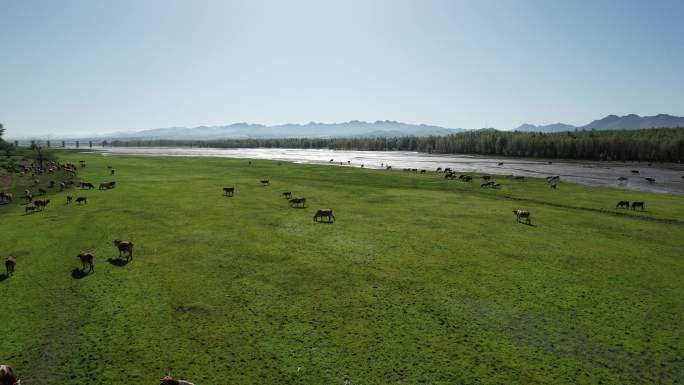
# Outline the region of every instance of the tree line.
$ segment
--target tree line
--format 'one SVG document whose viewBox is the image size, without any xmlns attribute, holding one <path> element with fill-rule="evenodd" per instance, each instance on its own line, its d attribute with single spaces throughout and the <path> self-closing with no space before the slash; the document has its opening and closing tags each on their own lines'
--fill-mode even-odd
<svg viewBox="0 0 684 385">
<path fill-rule="evenodd" d="M 155 146 L 170 147 L 243 148 L 280 148 L 391 151 L 415 151 L 429 153 L 452 154 L 470 154 L 512 157 L 553 158 L 585 160 L 680 162 L 684 159 L 684 128 L 658 128 L 654 129 L 596 131 L 582 131 L 551 133 L 539 133 L 486 130 L 471 131 L 444 136 L 434 136 L 418 137 L 413 136 L 360 138 L 302 138 L 254 139 L 178 140 L 117 140 L 107 143 L 113 146 L 148 147 Z"/>
</svg>

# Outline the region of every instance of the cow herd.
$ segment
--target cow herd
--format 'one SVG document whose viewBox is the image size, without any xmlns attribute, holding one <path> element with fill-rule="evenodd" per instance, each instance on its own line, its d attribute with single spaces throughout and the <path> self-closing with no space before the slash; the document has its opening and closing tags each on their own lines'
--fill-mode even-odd
<svg viewBox="0 0 684 385">
<path fill-rule="evenodd" d="M 281 193 L 281 196 L 286 199 L 291 208 L 307 208 L 307 199 L 304 197 L 293 197 L 291 191 L 286 191 Z M 335 217 L 333 214 L 333 209 L 326 208 L 328 209 L 318 209 L 313 217 L 313 222 L 318 222 L 331 223 L 335 222 Z M 229 197 L 234 197 L 236 189 L 235 186 L 229 186 L 227 187 L 223 187 L 223 195 Z M 262 179 L 259 181 L 262 186 L 270 186 L 270 179 Z"/>
</svg>

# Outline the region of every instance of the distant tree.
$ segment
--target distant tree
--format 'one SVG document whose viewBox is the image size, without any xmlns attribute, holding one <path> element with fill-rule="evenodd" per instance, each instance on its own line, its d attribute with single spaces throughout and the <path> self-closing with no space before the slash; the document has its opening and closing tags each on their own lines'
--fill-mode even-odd
<svg viewBox="0 0 684 385">
<path fill-rule="evenodd" d="M 39 163 L 41 167 L 44 166 L 45 162 L 49 160 L 54 160 L 54 155 L 52 150 L 46 149 L 39 145 L 33 140 L 30 148 L 32 152 L 27 155 L 27 158 L 32 159 Z"/>
<path fill-rule="evenodd" d="M 5 129 L 3 124 L 1 122 L 0 124 L 0 141 L 2 141 L 2 137 L 4 133 Z"/>
</svg>

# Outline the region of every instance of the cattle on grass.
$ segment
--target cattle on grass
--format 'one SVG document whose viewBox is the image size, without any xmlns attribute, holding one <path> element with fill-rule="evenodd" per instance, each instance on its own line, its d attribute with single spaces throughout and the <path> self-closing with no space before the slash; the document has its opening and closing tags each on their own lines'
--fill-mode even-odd
<svg viewBox="0 0 684 385">
<path fill-rule="evenodd" d="M 87 267 L 90 272 L 94 272 L 94 256 L 90 253 L 83 251 L 81 251 L 77 256 L 81 262 L 82 264 L 82 271 L 85 272 Z"/>
<path fill-rule="evenodd" d="M 615 209 L 622 208 L 628 209 L 630 206 L 630 202 L 628 201 L 619 201 L 616 206 Z"/>
<path fill-rule="evenodd" d="M 8 256 L 5 261 L 6 273 L 7 276 L 10 276 L 14 274 L 16 263 L 16 257 L 14 256 Z"/>
<path fill-rule="evenodd" d="M 291 207 L 305 207 L 306 205 L 306 198 L 302 197 L 294 197 L 296 198 L 292 198 L 288 199 L 289 204 L 290 202 Z"/>
<path fill-rule="evenodd" d="M 133 248 L 134 244 L 130 241 L 120 240 L 114 240 L 113 243 L 118 249 L 119 251 L 119 257 L 121 258 L 122 254 L 125 254 L 127 260 L 132 260 L 133 258 Z"/>
<path fill-rule="evenodd" d="M 224 195 L 231 197 L 234 196 L 235 188 L 233 187 L 224 187 L 223 189 Z"/>
<path fill-rule="evenodd" d="M 87 204 L 87 198 L 85 197 L 77 197 L 75 201 L 78 204 L 84 203 Z"/>
<path fill-rule="evenodd" d="M 517 222 L 521 223 L 523 222 L 527 224 L 531 224 L 531 215 L 529 211 L 517 209 L 513 210 L 513 214 L 517 217 Z"/>
<path fill-rule="evenodd" d="M 636 202 L 632 202 L 631 207 L 632 210 L 636 210 L 636 208 L 639 208 L 643 211 L 645 208 L 645 202 L 641 201 L 634 201 Z"/>
<path fill-rule="evenodd" d="M 8 365 L 0 365 L 0 385 L 20 385 L 21 381 L 17 377 L 13 369 Z"/>
<path fill-rule="evenodd" d="M 327 222 L 333 222 L 335 221 L 335 217 L 333 214 L 333 210 L 331 209 L 320 209 L 318 210 L 317 210 L 313 217 L 313 221 L 316 222 L 322 221 L 324 217 L 327 218 Z"/>
</svg>

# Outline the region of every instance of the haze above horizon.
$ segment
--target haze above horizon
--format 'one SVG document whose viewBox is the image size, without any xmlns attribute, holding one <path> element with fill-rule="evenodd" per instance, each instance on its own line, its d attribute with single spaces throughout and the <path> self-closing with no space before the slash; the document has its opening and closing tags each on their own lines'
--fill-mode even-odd
<svg viewBox="0 0 684 385">
<path fill-rule="evenodd" d="M 524 123 L 543 124 L 559 122 L 580 125 L 609 114 L 684 115 L 682 64 L 684 60 L 684 33 L 679 26 L 684 13 L 683 1 L 585 0 L 562 3 L 539 0 L 515 1 L 254 1 L 202 2 L 153 0 L 142 2 L 126 0 L 114 2 L 64 1 L 28 1 L 4 3 L 0 16 L 0 85 L 0 122 L 6 126 L 8 136 L 47 135 L 85 135 L 178 126 L 210 126 L 241 122 L 268 124 L 392 120 L 454 128 L 494 127 L 508 129 Z"/>
</svg>

